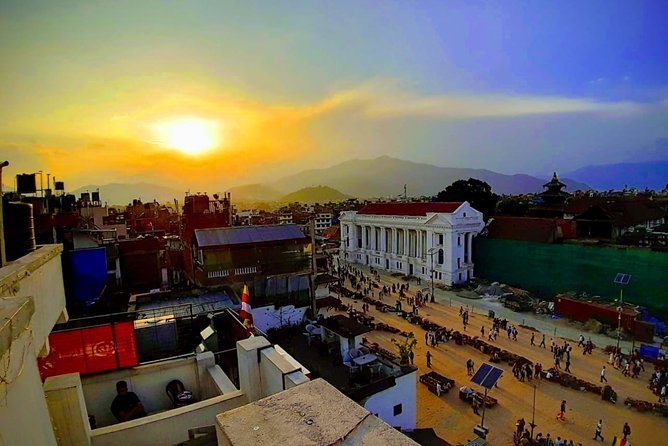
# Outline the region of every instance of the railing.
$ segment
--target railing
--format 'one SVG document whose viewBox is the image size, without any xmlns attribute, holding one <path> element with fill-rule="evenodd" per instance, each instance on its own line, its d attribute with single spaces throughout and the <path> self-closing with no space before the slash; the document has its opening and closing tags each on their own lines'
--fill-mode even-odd
<svg viewBox="0 0 668 446">
<path fill-rule="evenodd" d="M 207 272 L 207 278 L 211 279 L 216 278 L 221 278 L 228 277 L 231 271 L 227 270 L 219 270 L 217 271 L 211 271 Z"/>
<path fill-rule="evenodd" d="M 235 268 L 234 270 L 234 274 L 238 276 L 241 275 L 256 274 L 257 272 L 257 267 L 255 266 L 250 266 L 252 267 L 247 267 Z"/>
</svg>

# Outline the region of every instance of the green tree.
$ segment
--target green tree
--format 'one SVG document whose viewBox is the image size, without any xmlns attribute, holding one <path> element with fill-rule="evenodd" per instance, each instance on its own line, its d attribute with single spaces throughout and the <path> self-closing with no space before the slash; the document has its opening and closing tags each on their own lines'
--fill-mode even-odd
<svg viewBox="0 0 668 446">
<path fill-rule="evenodd" d="M 406 338 L 402 340 L 398 341 L 394 339 L 391 340 L 393 344 L 397 346 L 399 351 L 400 363 L 405 365 L 410 363 L 410 354 L 413 350 L 417 344 L 417 340 L 411 331 Z"/>
<path fill-rule="evenodd" d="M 486 182 L 473 178 L 466 180 L 458 180 L 453 183 L 437 194 L 435 201 L 440 202 L 453 202 L 468 201 L 471 206 L 477 210 L 483 213 L 485 217 L 493 215 L 499 196 L 492 192 L 491 186 Z"/>
<path fill-rule="evenodd" d="M 527 212 L 531 205 L 528 199 L 524 199 L 519 197 L 504 197 L 499 200 L 496 206 L 496 215 L 519 216 L 525 216 Z"/>
</svg>

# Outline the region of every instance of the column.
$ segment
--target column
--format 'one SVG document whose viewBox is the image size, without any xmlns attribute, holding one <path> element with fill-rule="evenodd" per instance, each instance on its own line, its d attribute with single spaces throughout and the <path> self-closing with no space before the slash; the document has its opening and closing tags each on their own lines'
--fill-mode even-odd
<svg viewBox="0 0 668 446">
<path fill-rule="evenodd" d="M 468 252 L 468 257 L 467 262 L 469 263 L 473 263 L 472 260 L 472 243 L 473 233 L 469 233 L 467 234 Z"/>
<path fill-rule="evenodd" d="M 387 239 L 386 228 L 381 226 L 380 231 L 381 241 L 381 245 L 380 247 L 383 254 L 385 254 L 387 250 Z"/>
<path fill-rule="evenodd" d="M 367 245 L 367 227 L 365 226 L 360 226 L 362 233 L 362 249 L 366 249 Z"/>
<path fill-rule="evenodd" d="M 392 228 L 392 253 L 394 254 L 398 254 L 398 241 L 397 230 L 396 228 Z"/>
<path fill-rule="evenodd" d="M 416 244 L 417 242 L 416 251 L 416 257 L 420 259 L 422 259 L 422 230 L 418 230 L 416 233 Z"/>
<path fill-rule="evenodd" d="M 409 230 L 405 229 L 403 230 L 404 240 L 404 250 L 403 252 L 405 256 L 408 256 L 409 254 Z"/>
</svg>

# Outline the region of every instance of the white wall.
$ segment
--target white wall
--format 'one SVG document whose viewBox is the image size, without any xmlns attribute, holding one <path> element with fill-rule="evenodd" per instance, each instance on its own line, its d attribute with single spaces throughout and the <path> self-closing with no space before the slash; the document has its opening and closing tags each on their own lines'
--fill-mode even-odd
<svg viewBox="0 0 668 446">
<path fill-rule="evenodd" d="M 0 382 L 0 445 L 56 445 L 56 440 L 53 431 L 36 359 L 40 352 L 47 353 L 44 348 L 47 337 L 55 324 L 61 317 L 65 320 L 65 298 L 60 257 L 62 250 L 61 245 L 48 245 L 39 248 L 34 252 L 12 262 L 0 269 L 0 319 L 11 318 L 12 325 L 4 328 L 13 332 L 7 333 L 11 341 L 11 352 L 2 352 L 0 359 L 2 377 L 7 383 Z M 30 300 L 35 309 L 25 313 L 21 323 L 15 319 L 16 309 Z"/>
<path fill-rule="evenodd" d="M 415 248 L 410 252 L 415 252 L 418 256 L 399 255 L 391 251 L 397 251 L 394 245 L 390 251 L 376 251 L 373 242 L 374 229 L 370 231 L 370 241 L 366 241 L 367 227 L 391 229 L 398 231 L 426 231 L 426 245 L 421 251 L 426 253 L 431 248 L 437 246 L 436 234 L 443 234 L 444 263 L 440 266 L 437 261 L 437 254 L 434 255 L 435 282 L 449 284 L 460 282 L 458 273 L 462 273 L 461 283 L 467 281 L 467 270 L 473 277 L 473 265 L 465 263 L 464 250 L 467 240 L 467 234 L 477 234 L 484 228 L 482 214 L 465 202 L 454 213 L 430 213 L 424 216 L 359 215 L 353 211 L 343 212 L 341 218 L 341 225 L 343 229 L 340 250 L 342 257 L 349 262 L 369 265 L 375 268 L 410 274 L 410 265 L 413 265 L 413 276 L 430 279 L 431 260 L 429 254 L 421 255 L 419 237 L 413 237 Z M 359 250 L 355 237 L 359 226 L 363 235 L 363 248 Z M 402 233 L 396 233 L 398 239 L 393 242 L 399 246 L 406 243 Z M 405 245 L 404 252 L 409 253 L 409 246 Z M 458 237 L 462 238 L 461 247 L 457 242 Z M 373 249 L 363 249 L 369 243 Z M 461 258 L 461 266 L 458 267 L 457 258 Z M 387 260 L 390 268 L 386 268 Z M 350 237 L 350 244 L 346 242 Z M 421 272 L 425 267 L 425 273 Z"/>
<path fill-rule="evenodd" d="M 401 428 L 401 430 L 411 431 L 416 428 L 416 372 L 413 372 L 396 379 L 396 385 L 390 388 L 371 396 L 364 404 L 364 408 L 376 415 L 391 426 Z M 398 404 L 402 404 L 402 413 L 395 416 L 393 413 L 394 406 Z"/>
<path fill-rule="evenodd" d="M 188 429 L 215 424 L 215 416 L 221 413 L 242 406 L 246 404 L 246 396 L 240 391 L 217 397 L 165 412 L 126 422 L 93 430 L 91 440 L 92 446 L 139 446 L 172 445 L 188 440 Z"/>
<path fill-rule="evenodd" d="M 253 316 L 253 320 L 254 326 L 265 332 L 271 328 L 276 328 L 282 325 L 292 325 L 301 323 L 303 320 L 308 307 L 304 307 L 296 308 L 292 305 L 281 307 L 277 309 L 272 305 L 269 306 L 256 308 L 252 308 L 251 312 Z"/>
<path fill-rule="evenodd" d="M 171 409 L 173 405 L 166 393 L 166 386 L 172 379 L 178 379 L 182 381 L 186 389 L 190 390 L 198 400 L 202 400 L 195 358 L 184 358 L 131 368 L 81 377 L 88 414 L 95 416 L 98 427 L 109 426 L 118 422 L 111 412 L 110 407 L 113 400 L 117 394 L 115 384 L 121 380 L 127 381 L 129 390 L 137 394 L 148 413 L 164 410 Z"/>
</svg>

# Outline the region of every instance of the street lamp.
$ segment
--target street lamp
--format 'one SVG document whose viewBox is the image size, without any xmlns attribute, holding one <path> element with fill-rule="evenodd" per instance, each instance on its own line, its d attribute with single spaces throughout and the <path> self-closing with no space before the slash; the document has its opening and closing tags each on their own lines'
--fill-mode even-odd
<svg viewBox="0 0 668 446">
<path fill-rule="evenodd" d="M 535 411 L 536 391 L 536 385 L 534 382 L 533 387 L 533 399 L 532 416 L 532 420 L 530 425 L 531 427 L 531 439 L 533 442 L 534 436 L 534 428 L 536 427 L 535 420 Z"/>
<path fill-rule="evenodd" d="M 439 248 L 435 247 L 431 247 L 427 252 L 430 256 L 430 260 L 431 266 L 430 270 L 431 280 L 431 301 L 433 302 L 435 301 L 434 294 L 434 264 L 433 257 L 439 250 Z"/>
<path fill-rule="evenodd" d="M 624 287 L 620 286 L 620 296 L 618 310 L 618 319 L 617 338 L 616 353 L 620 353 L 620 345 L 621 327 L 621 323 L 623 308 L 623 288 Z M 630 281 L 631 275 L 623 273 L 618 273 L 615 277 L 614 282 L 615 284 L 624 285 L 628 285 Z"/>
</svg>

